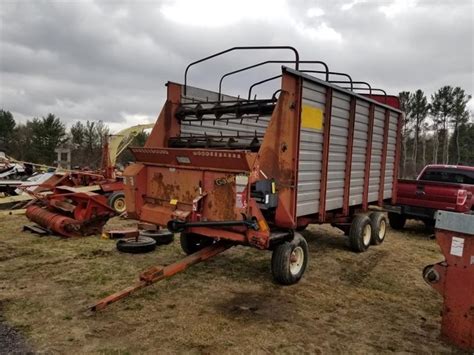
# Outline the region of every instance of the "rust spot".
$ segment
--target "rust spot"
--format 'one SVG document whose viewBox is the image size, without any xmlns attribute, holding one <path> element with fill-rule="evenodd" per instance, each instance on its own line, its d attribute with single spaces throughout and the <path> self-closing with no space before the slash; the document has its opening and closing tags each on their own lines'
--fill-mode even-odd
<svg viewBox="0 0 474 355">
<path fill-rule="evenodd" d="M 209 201 L 211 204 L 210 210 L 211 210 L 212 219 L 221 220 L 234 220 L 235 218 L 234 208 L 235 204 L 235 194 L 233 184 L 224 184 L 226 185 L 216 186 L 212 192 L 211 200 Z"/>
<path fill-rule="evenodd" d="M 207 205 L 207 207 L 211 210 L 213 205 L 211 200 L 210 200 Z"/>
</svg>

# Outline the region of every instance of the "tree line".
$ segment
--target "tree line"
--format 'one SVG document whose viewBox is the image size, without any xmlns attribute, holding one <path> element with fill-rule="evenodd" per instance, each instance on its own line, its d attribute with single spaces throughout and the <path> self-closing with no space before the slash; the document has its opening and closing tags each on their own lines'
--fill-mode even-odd
<svg viewBox="0 0 474 355">
<path fill-rule="evenodd" d="M 473 148 L 474 134 L 474 125 L 473 112 L 469 112 L 467 104 L 472 97 L 459 87 L 443 86 L 428 98 L 422 90 L 411 92 L 404 91 L 399 94 L 401 108 L 405 113 L 402 131 L 402 147 L 400 163 L 400 177 L 415 177 L 426 164 L 439 164 L 474 165 L 474 152 Z"/>
<path fill-rule="evenodd" d="M 471 97 L 460 87 L 443 86 L 428 98 L 422 90 L 411 92 L 404 91 L 399 94 L 401 108 L 405 113 L 401 135 L 400 177 L 410 178 L 415 177 L 426 164 L 451 164 L 474 165 L 474 124 L 473 113 L 468 111 L 467 104 Z M 108 126 L 101 121 L 78 121 L 67 130 L 60 118 L 50 113 L 46 117 L 34 118 L 23 123 L 17 123 L 10 111 L 0 110 L 0 150 L 16 159 L 41 164 L 54 165 L 57 158 L 54 150 L 60 146 L 68 146 L 72 151 L 72 166 L 95 168 L 100 167 L 104 141 L 111 134 Z M 141 133 L 133 140 L 132 145 L 143 146 L 147 137 L 147 133 Z M 127 151 L 116 161 L 123 163 L 133 160 L 133 156 Z"/>
<path fill-rule="evenodd" d="M 54 166 L 58 157 L 54 150 L 61 146 L 71 149 L 71 164 L 78 167 L 96 169 L 101 166 L 102 148 L 110 133 L 109 127 L 103 121 L 86 121 L 85 123 L 78 121 L 67 130 L 65 125 L 60 118 L 51 113 L 44 117 L 28 120 L 24 123 L 17 123 L 11 112 L 1 109 L 0 114 L 0 150 L 17 160 Z M 146 133 L 141 133 L 133 140 L 132 145 L 143 146 L 147 136 Z M 118 162 L 122 164 L 134 158 L 129 152 L 119 157 Z"/>
</svg>

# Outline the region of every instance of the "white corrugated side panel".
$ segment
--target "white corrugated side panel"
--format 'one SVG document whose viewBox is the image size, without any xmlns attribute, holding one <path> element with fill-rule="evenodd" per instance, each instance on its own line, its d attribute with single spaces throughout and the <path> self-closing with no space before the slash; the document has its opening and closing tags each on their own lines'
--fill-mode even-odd
<svg viewBox="0 0 474 355">
<path fill-rule="evenodd" d="M 306 128 L 302 128 L 300 134 L 298 179 L 297 202 L 296 216 L 300 216 L 317 213 L 319 208 L 320 188 L 323 138 L 323 131 Z M 304 80 L 302 94 L 302 105 L 307 105 L 319 108 L 324 112 L 325 108 L 326 92 L 326 88 L 320 85 Z"/>
<path fill-rule="evenodd" d="M 257 119 L 255 118 L 240 120 L 233 120 L 225 121 L 224 119 L 230 115 L 223 115 L 222 119 L 218 121 L 207 121 L 181 122 L 181 135 L 183 136 L 218 135 L 236 136 L 237 134 L 242 135 L 254 135 L 255 133 L 264 134 L 269 123 L 271 116 L 261 116 Z M 187 88 L 186 96 L 181 99 L 183 103 L 196 102 L 201 102 L 203 107 L 207 107 L 205 103 L 208 101 L 218 101 L 218 93 L 202 89 L 189 86 Z M 225 95 L 222 100 L 237 100 L 237 98 Z M 209 104 L 209 108 L 213 105 Z"/>
<path fill-rule="evenodd" d="M 354 129 L 353 149 L 351 169 L 350 194 L 349 201 L 349 206 L 361 204 L 362 202 L 366 155 L 366 150 L 368 134 L 369 110 L 369 104 L 357 98 L 356 103 L 356 111 Z"/>
<path fill-rule="evenodd" d="M 384 199 L 391 198 L 392 196 L 393 175 L 395 166 L 394 165 L 395 159 L 396 141 L 398 120 L 399 114 L 397 113 L 391 112 L 390 115 L 388 136 L 387 153 L 385 173 L 384 190 L 383 197 Z"/>
<path fill-rule="evenodd" d="M 384 129 L 385 121 L 385 109 L 380 108 L 375 105 L 374 116 L 374 122 L 372 140 L 371 160 L 370 167 L 369 183 L 368 198 L 368 203 L 373 202 L 378 200 L 378 196 L 380 184 L 380 174 L 382 158 L 383 140 Z"/>
<path fill-rule="evenodd" d="M 332 106 L 330 138 L 329 154 L 328 175 L 326 194 L 326 209 L 327 211 L 343 207 L 344 188 L 345 167 L 347 156 L 347 141 L 349 129 L 350 101 L 350 96 L 341 92 L 333 91 Z"/>
</svg>

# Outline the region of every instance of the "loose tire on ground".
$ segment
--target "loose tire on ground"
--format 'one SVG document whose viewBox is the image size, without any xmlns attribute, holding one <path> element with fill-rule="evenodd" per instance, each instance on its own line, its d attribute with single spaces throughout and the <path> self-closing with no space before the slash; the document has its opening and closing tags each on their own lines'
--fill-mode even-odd
<svg viewBox="0 0 474 355">
<path fill-rule="evenodd" d="M 369 247 L 371 242 L 372 234 L 372 228 L 371 221 L 369 217 L 365 215 L 356 215 L 353 220 L 349 232 L 349 242 L 351 250 L 358 252 L 362 252 L 366 251 Z"/>
<path fill-rule="evenodd" d="M 284 242 L 275 247 L 272 254 L 271 267 L 274 280 L 278 283 L 284 285 L 289 285 L 297 283 L 301 278 L 304 273 L 307 266 L 309 255 L 307 242 L 300 233 L 295 232 L 293 240 Z"/>
<path fill-rule="evenodd" d="M 174 233 L 173 233 L 166 229 L 161 229 L 159 230 L 154 231 L 148 230 L 141 230 L 139 233 L 140 236 L 147 237 L 154 239 L 157 245 L 164 245 L 172 243 L 174 240 Z"/>
<path fill-rule="evenodd" d="M 396 230 L 400 230 L 404 228 L 406 221 L 406 216 L 404 216 L 404 215 L 392 212 L 389 212 L 388 215 L 389 223 L 391 227 L 392 228 Z"/>
<path fill-rule="evenodd" d="M 107 200 L 109 206 L 113 209 L 114 209 L 117 214 L 120 214 L 126 211 L 125 196 L 124 192 L 122 191 L 116 191 L 109 195 L 109 196 Z"/>
<path fill-rule="evenodd" d="M 371 244 L 376 245 L 378 245 L 382 243 L 385 239 L 387 228 L 387 220 L 384 214 L 380 212 L 374 212 L 369 215 L 371 222 L 372 231 Z"/>
<path fill-rule="evenodd" d="M 186 233 L 182 232 L 180 236 L 180 242 L 182 250 L 188 255 L 192 254 L 204 248 L 213 244 L 215 240 L 212 238 L 206 237 L 198 234 L 192 233 Z"/>
<path fill-rule="evenodd" d="M 137 238 L 126 238 L 118 240 L 116 246 L 119 251 L 127 253 L 135 253 L 133 254 L 152 252 L 156 247 L 156 241 L 148 237 L 140 236 Z"/>
</svg>

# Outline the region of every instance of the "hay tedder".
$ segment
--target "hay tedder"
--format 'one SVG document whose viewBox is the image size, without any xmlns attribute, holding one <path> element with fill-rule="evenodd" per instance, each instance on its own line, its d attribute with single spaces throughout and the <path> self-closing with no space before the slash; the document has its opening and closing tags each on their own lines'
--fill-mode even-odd
<svg viewBox="0 0 474 355">
<path fill-rule="evenodd" d="M 138 283 L 97 303 L 91 309 L 100 309 L 140 288 L 181 271 L 190 265 L 211 257 L 234 245 L 244 245 L 272 252 L 271 270 L 275 281 L 281 284 L 294 284 L 300 280 L 308 264 L 308 245 L 300 232 L 309 224 L 330 223 L 348 234 L 350 248 L 360 253 L 384 240 L 387 222 L 382 212 L 371 212 L 369 205 L 380 206 L 395 199 L 402 113 L 399 109 L 398 99 L 361 81 L 354 81 L 349 75 L 330 71 L 324 62 L 300 60 L 296 48 L 286 47 L 235 47 L 191 63 L 186 69 L 183 84 L 167 82 L 167 100 L 144 147 L 130 148 L 137 161 L 126 169 L 124 175 L 127 215 L 145 222 L 167 227 L 172 231 L 181 233 L 181 246 L 188 257 L 174 264 L 150 269 L 142 274 Z M 265 49 L 291 51 L 295 60 L 267 60 L 224 74 L 220 81 L 218 93 L 187 85 L 187 73 L 195 65 L 230 52 Z M 221 91 L 223 79 L 270 63 L 286 63 L 294 68 L 283 66 L 279 75 L 251 84 L 246 98 L 224 95 Z M 274 80 L 281 81 L 276 91 L 267 98 L 259 99 L 251 95 L 256 86 Z M 318 70 L 302 70 L 301 64 L 318 65 Z"/>
</svg>

